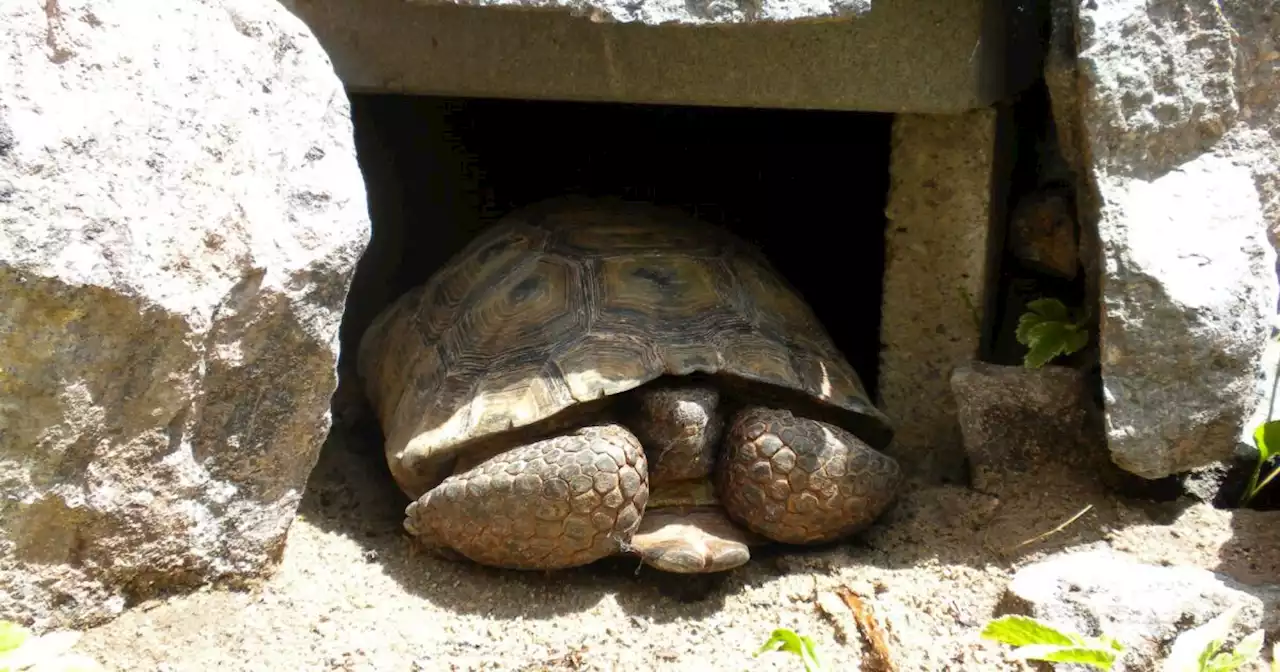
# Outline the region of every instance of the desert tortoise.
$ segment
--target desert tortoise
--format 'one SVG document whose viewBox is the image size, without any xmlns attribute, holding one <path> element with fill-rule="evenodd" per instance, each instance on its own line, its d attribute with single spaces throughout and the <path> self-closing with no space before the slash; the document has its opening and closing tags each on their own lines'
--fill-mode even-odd
<svg viewBox="0 0 1280 672">
<path fill-rule="evenodd" d="M 561 197 L 517 210 L 484 231 L 426 282 L 395 300 L 371 323 L 360 344 L 359 367 L 366 394 L 384 430 L 386 457 L 395 480 L 410 498 L 404 527 L 430 550 L 496 567 L 546 570 L 582 565 L 619 552 L 636 552 L 650 566 L 683 573 L 722 571 L 746 563 L 752 543 L 804 544 L 834 540 L 863 530 L 892 502 L 903 477 L 896 461 L 880 452 L 893 435 L 887 418 L 871 404 L 857 375 L 799 295 L 782 280 L 756 249 L 726 231 L 671 209 L 611 200 Z"/>
</svg>

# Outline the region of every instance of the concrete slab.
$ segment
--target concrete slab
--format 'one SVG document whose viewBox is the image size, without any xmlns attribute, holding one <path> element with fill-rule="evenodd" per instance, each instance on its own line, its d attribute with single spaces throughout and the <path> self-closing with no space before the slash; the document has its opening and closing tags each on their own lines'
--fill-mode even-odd
<svg viewBox="0 0 1280 672">
<path fill-rule="evenodd" d="M 576 16 L 583 16 L 599 22 L 641 23 L 647 25 L 703 25 L 798 21 L 820 19 L 856 18 L 870 11 L 873 0 L 585 0 L 406 0 L 419 5 L 445 5 L 561 11 Z"/>
<path fill-rule="evenodd" d="M 1037 68 L 1022 66 L 1033 59 L 1004 57 L 1034 34 L 1036 19 L 1032 11 L 1006 10 L 1001 0 L 876 0 L 868 12 L 840 20 L 700 26 L 674 25 L 657 27 L 636 23 L 601 23 L 560 11 L 416 4 L 399 0 L 284 0 L 284 4 L 309 24 L 331 56 L 340 77 L 351 90 L 462 96 L 701 105 L 837 109 L 894 112 L 952 113 L 984 107 L 1020 88 L 1036 76 Z"/>
</svg>

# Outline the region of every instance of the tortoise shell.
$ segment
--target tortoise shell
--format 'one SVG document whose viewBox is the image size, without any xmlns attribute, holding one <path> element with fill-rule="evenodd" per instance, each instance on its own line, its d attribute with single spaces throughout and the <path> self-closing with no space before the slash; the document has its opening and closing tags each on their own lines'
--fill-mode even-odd
<svg viewBox="0 0 1280 672">
<path fill-rule="evenodd" d="M 422 285 L 401 296 L 376 317 L 360 342 L 359 365 L 367 396 L 384 429 L 389 466 L 400 487 L 414 499 L 448 476 L 457 457 L 509 437 L 507 433 L 570 417 L 571 409 L 631 390 L 661 376 L 707 374 L 762 394 L 765 390 L 814 403 L 875 448 L 882 448 L 892 437 L 887 419 L 870 401 L 859 378 L 800 295 L 783 280 L 755 248 L 725 230 L 663 207 L 607 200 L 564 197 L 512 212 L 480 234 Z"/>
</svg>

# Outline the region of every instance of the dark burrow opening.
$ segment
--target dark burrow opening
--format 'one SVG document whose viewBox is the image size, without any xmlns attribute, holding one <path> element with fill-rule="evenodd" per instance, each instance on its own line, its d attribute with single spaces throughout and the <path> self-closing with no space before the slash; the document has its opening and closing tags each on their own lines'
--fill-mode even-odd
<svg viewBox="0 0 1280 672">
<path fill-rule="evenodd" d="M 395 296 L 421 283 L 483 228 L 515 208 L 560 195 L 610 196 L 676 207 L 731 230 L 758 245 L 812 307 L 871 391 L 876 387 L 891 114 L 556 102 L 355 94 L 352 99 L 358 153 L 366 179 L 374 228 L 372 250 L 357 269 L 342 334 L 343 360 L 355 355 L 355 346 L 370 318 Z"/>
<path fill-rule="evenodd" d="M 358 157 L 365 179 L 373 230 L 371 242 L 355 273 L 341 330 L 340 387 L 334 403 L 335 421 L 368 435 L 376 429 L 355 373 L 359 340 L 371 320 L 394 298 L 424 281 L 481 230 L 515 208 L 562 195 L 606 196 L 675 207 L 728 229 L 757 245 L 809 304 L 874 396 L 877 384 L 885 219 L 892 115 L 825 111 L 775 110 L 351 94 Z M 373 459 L 382 460 L 379 435 L 369 448 Z"/>
</svg>

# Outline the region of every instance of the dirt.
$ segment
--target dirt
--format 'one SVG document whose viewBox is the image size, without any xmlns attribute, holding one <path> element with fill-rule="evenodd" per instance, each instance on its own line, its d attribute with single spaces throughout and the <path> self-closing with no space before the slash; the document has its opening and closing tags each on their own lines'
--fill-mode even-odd
<svg viewBox="0 0 1280 672">
<path fill-rule="evenodd" d="M 1069 474 L 1030 479 L 1022 491 L 985 495 L 960 486 L 911 486 L 873 530 L 851 542 L 802 551 L 775 548 L 757 552 L 747 567 L 716 576 L 682 577 L 639 568 L 634 560 L 618 559 L 555 574 L 499 571 L 415 553 L 401 527 L 404 502 L 385 469 L 352 438 L 335 431 L 315 471 L 277 573 L 251 590 L 212 589 L 138 605 L 116 620 L 86 633 L 80 648 L 119 670 L 801 670 L 799 659 L 783 652 L 752 656 L 777 627 L 811 636 L 834 670 L 862 670 L 864 638 L 828 594 L 847 585 L 874 610 L 898 670 L 1028 670 L 1032 667 L 1008 660 L 1004 647 L 979 639 L 980 627 L 995 614 L 1011 572 L 1049 552 L 1108 543 L 1153 562 L 1185 562 L 1255 579 L 1280 576 L 1275 552 L 1239 547 L 1241 516 L 1200 505 L 1125 502 L 1082 474 Z M 834 617 L 817 608 L 821 599 Z"/>
</svg>

